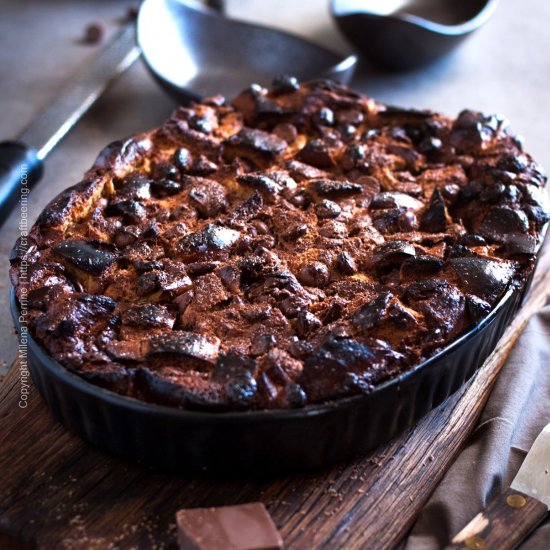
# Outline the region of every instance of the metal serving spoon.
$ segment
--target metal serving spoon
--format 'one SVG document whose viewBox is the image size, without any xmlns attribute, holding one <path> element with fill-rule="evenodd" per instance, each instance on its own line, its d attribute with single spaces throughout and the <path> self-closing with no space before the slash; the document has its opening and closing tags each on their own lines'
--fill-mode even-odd
<svg viewBox="0 0 550 550">
<path fill-rule="evenodd" d="M 158 82 L 176 99 L 183 102 L 221 93 L 230 98 L 251 83 L 268 84 L 277 76 L 292 75 L 302 79 L 317 77 L 331 77 L 346 83 L 350 80 L 358 60 L 352 55 L 346 57 L 293 35 L 270 28 L 229 19 L 203 3 L 191 0 L 144 0 L 140 8 L 137 23 L 137 39 L 147 66 Z"/>
<path fill-rule="evenodd" d="M 331 12 L 342 32 L 359 51 L 380 67 L 393 70 L 409 69 L 432 61 L 447 53 L 456 46 L 467 36 L 486 22 L 495 10 L 498 0 L 332 0 Z"/>
</svg>

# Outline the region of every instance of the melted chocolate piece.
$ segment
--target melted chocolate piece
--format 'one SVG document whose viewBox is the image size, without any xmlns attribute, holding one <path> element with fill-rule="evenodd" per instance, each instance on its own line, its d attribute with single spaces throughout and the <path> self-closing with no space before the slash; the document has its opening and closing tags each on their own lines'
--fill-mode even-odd
<svg viewBox="0 0 550 550">
<path fill-rule="evenodd" d="M 512 264 L 501 263 L 481 258 L 469 257 L 471 258 L 456 258 L 449 261 L 462 286 L 466 291 L 492 303 L 504 292 L 511 281 L 514 273 L 514 268 Z"/>
<path fill-rule="evenodd" d="M 178 251 L 187 262 L 192 258 L 207 257 L 216 257 L 227 251 L 240 237 L 240 233 L 234 230 L 214 225 L 208 225 L 201 231 L 184 236 L 178 243 Z"/>
<path fill-rule="evenodd" d="M 150 348 L 148 354 L 149 357 L 164 355 L 174 355 L 194 359 L 201 363 L 214 364 L 218 355 L 219 341 L 216 337 L 209 337 L 191 332 L 179 331 L 172 331 L 174 332 L 155 335 L 150 339 Z"/>
<path fill-rule="evenodd" d="M 317 168 L 330 168 L 335 166 L 335 161 L 327 144 L 322 139 L 314 139 L 309 141 L 300 152 L 298 156 L 299 160 L 305 163 L 313 166 Z"/>
<path fill-rule="evenodd" d="M 313 188 L 319 195 L 324 196 L 338 197 L 339 196 L 361 193 L 363 189 L 361 185 L 345 181 L 321 179 L 313 182 Z"/>
<path fill-rule="evenodd" d="M 52 250 L 55 254 L 64 259 L 74 266 L 94 275 L 99 275 L 117 260 L 117 255 L 110 251 L 101 248 L 101 243 L 86 242 L 79 240 L 63 241 L 52 248 Z"/>
<path fill-rule="evenodd" d="M 435 189 L 431 197 L 430 202 L 426 210 L 423 214 L 420 220 L 420 227 L 423 231 L 434 232 L 444 232 L 446 228 L 446 223 L 447 213 L 445 203 L 442 195 L 439 189 Z"/>
<path fill-rule="evenodd" d="M 513 209 L 506 207 L 492 209 L 484 219 L 479 228 L 480 235 L 493 242 L 502 242 L 506 240 L 506 235 L 511 234 L 525 234 L 529 229 L 529 222 L 527 217 L 522 211 Z"/>
<path fill-rule="evenodd" d="M 169 179 L 160 179 L 152 181 L 152 191 L 154 195 L 160 198 L 171 196 L 177 194 L 181 191 L 182 187 L 180 183 L 176 181 Z"/>
<path fill-rule="evenodd" d="M 264 155 L 270 156 L 275 156 L 285 151 L 287 147 L 287 143 L 278 137 L 258 129 L 248 128 L 243 128 L 240 132 L 229 138 L 226 142 L 226 147 L 233 147 L 246 149 Z"/>
</svg>

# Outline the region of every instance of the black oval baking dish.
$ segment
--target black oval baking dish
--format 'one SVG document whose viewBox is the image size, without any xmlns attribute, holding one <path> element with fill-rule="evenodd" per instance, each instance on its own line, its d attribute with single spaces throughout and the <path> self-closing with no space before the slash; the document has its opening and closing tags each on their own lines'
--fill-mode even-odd
<svg viewBox="0 0 550 550">
<path fill-rule="evenodd" d="M 411 425 L 461 387 L 483 363 L 493 350 L 520 304 L 533 275 L 524 285 L 511 287 L 486 319 L 442 351 L 410 370 L 377 386 L 372 392 L 300 409 L 218 413 L 186 411 L 148 403 L 120 395 L 91 384 L 54 361 L 37 342 L 28 337 L 28 365 L 33 382 L 59 421 L 75 434 L 107 451 L 147 465 L 180 472 L 207 472 L 226 475 L 253 474 L 269 475 L 286 471 L 314 469 L 348 459 L 382 444 Z M 22 329 L 19 320 L 19 307 L 12 289 L 11 309 L 18 332 Z"/>
</svg>

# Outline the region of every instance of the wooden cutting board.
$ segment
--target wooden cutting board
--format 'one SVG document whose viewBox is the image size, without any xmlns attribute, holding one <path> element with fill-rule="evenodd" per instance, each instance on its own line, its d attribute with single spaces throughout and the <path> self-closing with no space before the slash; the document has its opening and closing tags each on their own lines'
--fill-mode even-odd
<svg viewBox="0 0 550 550">
<path fill-rule="evenodd" d="M 419 512 L 472 431 L 509 352 L 530 315 L 546 302 L 550 294 L 550 247 L 546 247 L 534 280 L 530 296 L 492 355 L 470 382 L 411 429 L 375 451 L 350 463 L 306 475 L 296 475 L 267 480 L 213 480 L 163 474 L 113 457 L 81 441 L 57 423 L 32 386 L 27 408 L 19 408 L 20 381 L 18 363 L 13 366 L 0 388 L 0 548 L 9 548 L 8 544 L 29 543 L 40 548 L 93 549 L 176 548 L 174 513 L 181 507 L 215 506 L 255 501 L 264 502 L 281 532 L 288 550 L 393 548 L 407 533 Z"/>
</svg>

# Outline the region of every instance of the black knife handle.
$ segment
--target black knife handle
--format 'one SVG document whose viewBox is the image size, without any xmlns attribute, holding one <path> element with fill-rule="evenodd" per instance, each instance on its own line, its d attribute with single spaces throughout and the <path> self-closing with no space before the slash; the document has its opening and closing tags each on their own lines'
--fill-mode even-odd
<svg viewBox="0 0 550 550">
<path fill-rule="evenodd" d="M 38 158 L 36 150 L 20 142 L 14 141 L 5 141 L 0 143 L 0 226 L 4 223 L 20 199 L 28 195 L 30 188 L 41 178 L 43 170 L 43 162 Z"/>
</svg>

